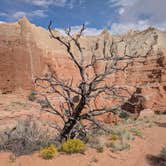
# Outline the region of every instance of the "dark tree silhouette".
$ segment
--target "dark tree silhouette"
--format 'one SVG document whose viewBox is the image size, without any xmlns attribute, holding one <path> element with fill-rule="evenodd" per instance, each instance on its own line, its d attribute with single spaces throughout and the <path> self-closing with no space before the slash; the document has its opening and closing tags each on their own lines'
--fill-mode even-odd
<svg viewBox="0 0 166 166">
<path fill-rule="evenodd" d="M 42 77 L 36 78 L 35 82 L 37 86 L 47 89 L 47 93 L 43 94 L 44 98 L 48 105 L 49 109 L 47 111 L 59 116 L 63 120 L 63 125 L 56 124 L 56 129 L 59 131 L 60 141 L 70 138 L 76 137 L 81 134 L 81 130 L 86 135 L 84 121 L 87 120 L 102 128 L 102 125 L 96 117 L 103 114 L 111 112 L 115 114 L 119 114 L 121 110 L 121 105 L 127 102 L 127 99 L 132 95 L 127 88 L 116 85 L 110 85 L 106 84 L 107 77 L 114 73 L 121 71 L 125 71 L 128 67 L 138 56 L 136 55 L 131 56 L 127 55 L 122 56 L 116 55 L 112 48 L 110 51 L 110 56 L 106 55 L 106 48 L 107 40 L 104 40 L 103 47 L 103 55 L 97 58 L 96 52 L 98 48 L 98 42 L 96 41 L 91 48 L 91 58 L 89 64 L 85 59 L 85 55 L 84 48 L 81 46 L 80 39 L 85 29 L 85 25 L 82 26 L 79 32 L 75 35 L 72 35 L 71 28 L 65 29 L 66 36 L 56 36 L 51 27 L 52 23 L 51 21 L 48 27 L 51 37 L 60 43 L 65 47 L 69 57 L 78 70 L 80 77 L 81 78 L 77 87 L 73 87 L 73 78 L 69 81 L 65 81 L 60 79 L 55 73 L 47 74 Z M 99 96 L 105 94 L 110 97 L 114 97 L 119 98 L 121 102 L 113 108 L 109 108 L 105 106 L 100 107 L 102 108 L 91 107 L 91 103 Z M 49 92 L 62 98 L 63 98 L 63 102 L 60 103 L 60 109 L 56 109 L 55 107 L 49 99 L 47 95 Z M 96 69 L 96 64 L 101 63 L 104 66 L 102 71 L 98 72 Z M 72 49 L 72 45 L 75 46 L 79 53 L 78 55 L 75 55 Z M 41 84 L 42 81 L 47 82 L 47 87 Z M 126 95 L 121 95 L 119 91 L 125 91 Z M 89 69 L 91 70 L 91 74 L 88 74 Z M 124 65 L 120 65 L 119 62 L 122 64 Z"/>
</svg>

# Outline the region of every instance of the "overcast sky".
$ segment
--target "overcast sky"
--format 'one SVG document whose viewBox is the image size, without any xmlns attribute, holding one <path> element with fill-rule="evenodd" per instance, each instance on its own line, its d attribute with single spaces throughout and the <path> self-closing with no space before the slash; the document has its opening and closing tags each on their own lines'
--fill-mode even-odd
<svg viewBox="0 0 166 166">
<path fill-rule="evenodd" d="M 166 29 L 166 0 L 0 0 L 0 22 L 11 22 L 15 21 L 24 16 L 28 17 L 31 22 L 37 25 L 47 28 L 49 20 L 53 20 L 56 28 L 61 29 L 65 27 L 72 26 L 74 30 L 77 30 L 81 24 L 85 23 L 88 28 L 86 33 L 93 34 L 100 33 L 102 28 L 106 28 L 115 34 L 119 33 L 123 33 L 131 29 L 137 29 L 141 30 L 146 28 L 152 26 L 162 29 Z"/>
</svg>

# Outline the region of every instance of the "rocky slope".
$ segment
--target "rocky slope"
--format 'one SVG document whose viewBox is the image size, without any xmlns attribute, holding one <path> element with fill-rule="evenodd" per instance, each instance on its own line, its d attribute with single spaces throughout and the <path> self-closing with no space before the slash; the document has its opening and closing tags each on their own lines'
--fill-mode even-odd
<svg viewBox="0 0 166 166">
<path fill-rule="evenodd" d="M 25 17 L 14 23 L 4 23 L 0 24 L 0 89 L 3 93 L 12 92 L 20 88 L 23 89 L 33 89 L 33 81 L 35 77 L 52 70 L 58 73 L 62 77 L 66 78 L 73 76 L 75 82 L 80 78 L 74 71 L 76 70 L 69 59 L 65 56 L 66 54 L 65 49 L 58 43 L 54 40 L 50 38 L 48 31 L 40 27 L 37 27 L 30 23 Z M 117 84 L 133 85 L 142 88 L 142 93 L 146 98 L 146 104 L 147 108 L 152 108 L 155 110 L 166 110 L 166 69 L 166 32 L 151 28 L 144 31 L 131 31 L 123 35 L 114 36 L 104 30 L 99 36 L 83 36 L 81 39 L 81 44 L 85 49 L 86 59 L 88 60 L 91 52 L 90 49 L 97 40 L 98 45 L 97 54 L 98 56 L 102 55 L 105 46 L 105 52 L 109 55 L 113 53 L 124 56 L 126 54 L 131 56 L 136 55 L 147 56 L 147 59 L 140 58 L 136 61 L 126 70 L 125 74 L 120 73 L 115 75 L 111 80 Z M 78 52 L 73 46 L 74 53 L 78 53 Z"/>
</svg>

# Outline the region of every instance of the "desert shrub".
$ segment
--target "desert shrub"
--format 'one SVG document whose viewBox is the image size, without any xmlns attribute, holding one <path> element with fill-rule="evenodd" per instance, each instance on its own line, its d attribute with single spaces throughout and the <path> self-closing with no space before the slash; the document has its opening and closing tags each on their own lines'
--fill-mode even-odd
<svg viewBox="0 0 166 166">
<path fill-rule="evenodd" d="M 110 148 L 111 147 L 113 151 L 122 151 L 130 148 L 130 144 L 128 142 L 122 141 L 116 141 L 118 142 L 113 142 L 110 144 Z"/>
<path fill-rule="evenodd" d="M 36 99 L 36 93 L 37 95 L 36 91 L 32 90 L 28 96 L 28 100 L 33 101 L 37 100 Z"/>
<path fill-rule="evenodd" d="M 58 153 L 57 149 L 55 145 L 52 144 L 48 146 L 44 148 L 43 147 L 40 151 L 40 154 L 43 159 L 50 159 L 54 158 L 57 154 Z"/>
<path fill-rule="evenodd" d="M 165 161 L 165 166 L 166 164 L 166 147 L 162 148 L 162 149 L 160 153 L 160 156 L 163 161 Z"/>
<path fill-rule="evenodd" d="M 61 147 L 61 151 L 65 152 L 66 153 L 81 153 L 85 151 L 85 146 L 84 142 L 77 138 L 73 139 L 70 139 L 63 143 Z"/>
<path fill-rule="evenodd" d="M 27 118 L 27 119 L 23 121 L 24 120 L 19 121 L 17 125 L 12 129 L 6 129 L 1 135 L 0 150 L 4 150 L 11 151 L 16 155 L 18 156 L 19 155 L 29 154 L 36 150 L 38 150 L 42 147 L 46 146 L 52 142 L 51 137 L 49 134 L 48 129 L 42 127 L 36 122 L 31 118 Z"/>
<path fill-rule="evenodd" d="M 166 111 L 160 111 L 158 110 L 153 112 L 157 115 L 165 115 L 166 113 Z"/>
<path fill-rule="evenodd" d="M 49 108 L 50 106 L 47 100 L 43 99 L 39 99 L 38 98 L 37 103 L 39 103 L 42 109 Z"/>
<path fill-rule="evenodd" d="M 114 126 L 112 126 L 111 131 L 110 139 L 108 140 L 111 142 L 107 142 L 106 146 L 109 147 L 111 147 L 112 151 L 120 151 L 130 148 L 130 144 L 128 143 L 129 141 L 134 139 L 134 135 L 129 129 L 124 126 L 118 125 Z"/>
<path fill-rule="evenodd" d="M 130 116 L 128 112 L 124 111 L 120 112 L 120 116 L 119 114 L 120 118 L 127 120 Z"/>
<path fill-rule="evenodd" d="M 94 136 L 92 135 L 88 137 L 88 140 L 87 145 L 92 148 L 96 149 L 97 152 L 103 152 L 105 144 L 106 144 L 107 140 L 108 139 L 104 136 Z"/>
<path fill-rule="evenodd" d="M 147 161 L 151 164 L 149 165 L 156 166 L 166 166 L 166 147 L 163 147 L 161 150 L 160 154 L 156 156 L 152 155 L 147 155 L 146 158 L 147 156 Z"/>
<path fill-rule="evenodd" d="M 93 156 L 90 162 L 93 163 L 97 163 L 98 161 L 98 159 L 94 156 Z"/>
<path fill-rule="evenodd" d="M 115 141 L 119 139 L 119 135 L 112 133 L 110 137 L 110 141 L 111 140 Z"/>
<path fill-rule="evenodd" d="M 142 133 L 141 130 L 140 130 L 136 128 L 131 128 L 130 130 L 133 134 L 137 136 L 142 137 Z"/>
<path fill-rule="evenodd" d="M 111 134 L 113 137 L 117 137 L 121 140 L 133 140 L 134 138 L 133 134 L 126 128 L 125 128 L 121 126 L 114 126 L 111 130 Z"/>
<path fill-rule="evenodd" d="M 96 150 L 98 153 L 102 153 L 104 151 L 104 147 L 102 146 L 98 146 L 97 148 L 96 146 Z"/>
</svg>

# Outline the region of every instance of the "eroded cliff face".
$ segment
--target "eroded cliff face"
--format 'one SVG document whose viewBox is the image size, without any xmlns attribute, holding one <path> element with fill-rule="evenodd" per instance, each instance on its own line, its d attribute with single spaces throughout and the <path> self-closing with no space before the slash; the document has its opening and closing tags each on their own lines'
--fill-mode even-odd
<svg viewBox="0 0 166 166">
<path fill-rule="evenodd" d="M 5 93 L 8 92 L 12 92 L 19 88 L 26 89 L 33 89 L 33 82 L 34 78 L 47 72 L 55 72 L 62 78 L 67 79 L 73 77 L 73 82 L 77 83 L 80 78 L 75 67 L 69 58 L 67 58 L 67 54 L 63 46 L 54 40 L 50 38 L 48 31 L 40 27 L 37 27 L 31 23 L 24 17 L 16 23 L 4 24 L 0 24 L 0 90 Z M 166 67 L 166 32 L 157 30 L 158 29 L 150 28 L 142 32 L 136 31 L 131 31 L 123 35 L 114 36 L 104 30 L 99 36 L 83 36 L 80 41 L 86 56 L 86 61 L 90 60 L 91 54 L 91 48 L 96 44 L 97 51 L 96 52 L 97 56 L 103 55 L 103 50 L 106 55 L 110 55 L 117 54 L 122 56 L 127 55 L 131 56 L 136 55 L 141 56 L 123 73 L 119 72 L 110 78 L 111 82 L 116 84 L 134 86 L 142 89 L 142 94 L 146 99 L 146 106 L 155 110 L 166 110 Z M 76 55 L 79 54 L 77 49 L 73 45 L 73 50 Z M 102 68 L 102 65 L 98 65 L 98 69 Z"/>
<path fill-rule="evenodd" d="M 23 18 L 22 20 L 18 21 L 18 23 L 5 24 L 1 24 L 0 27 L 0 87 L 1 91 L 5 93 L 14 91 L 17 88 L 22 88 L 29 89 L 33 86 L 32 82 L 35 76 L 41 73 L 43 64 L 42 63 L 41 55 L 43 50 L 37 47 L 36 43 L 33 36 L 31 29 L 31 25 L 27 19 Z"/>
</svg>

